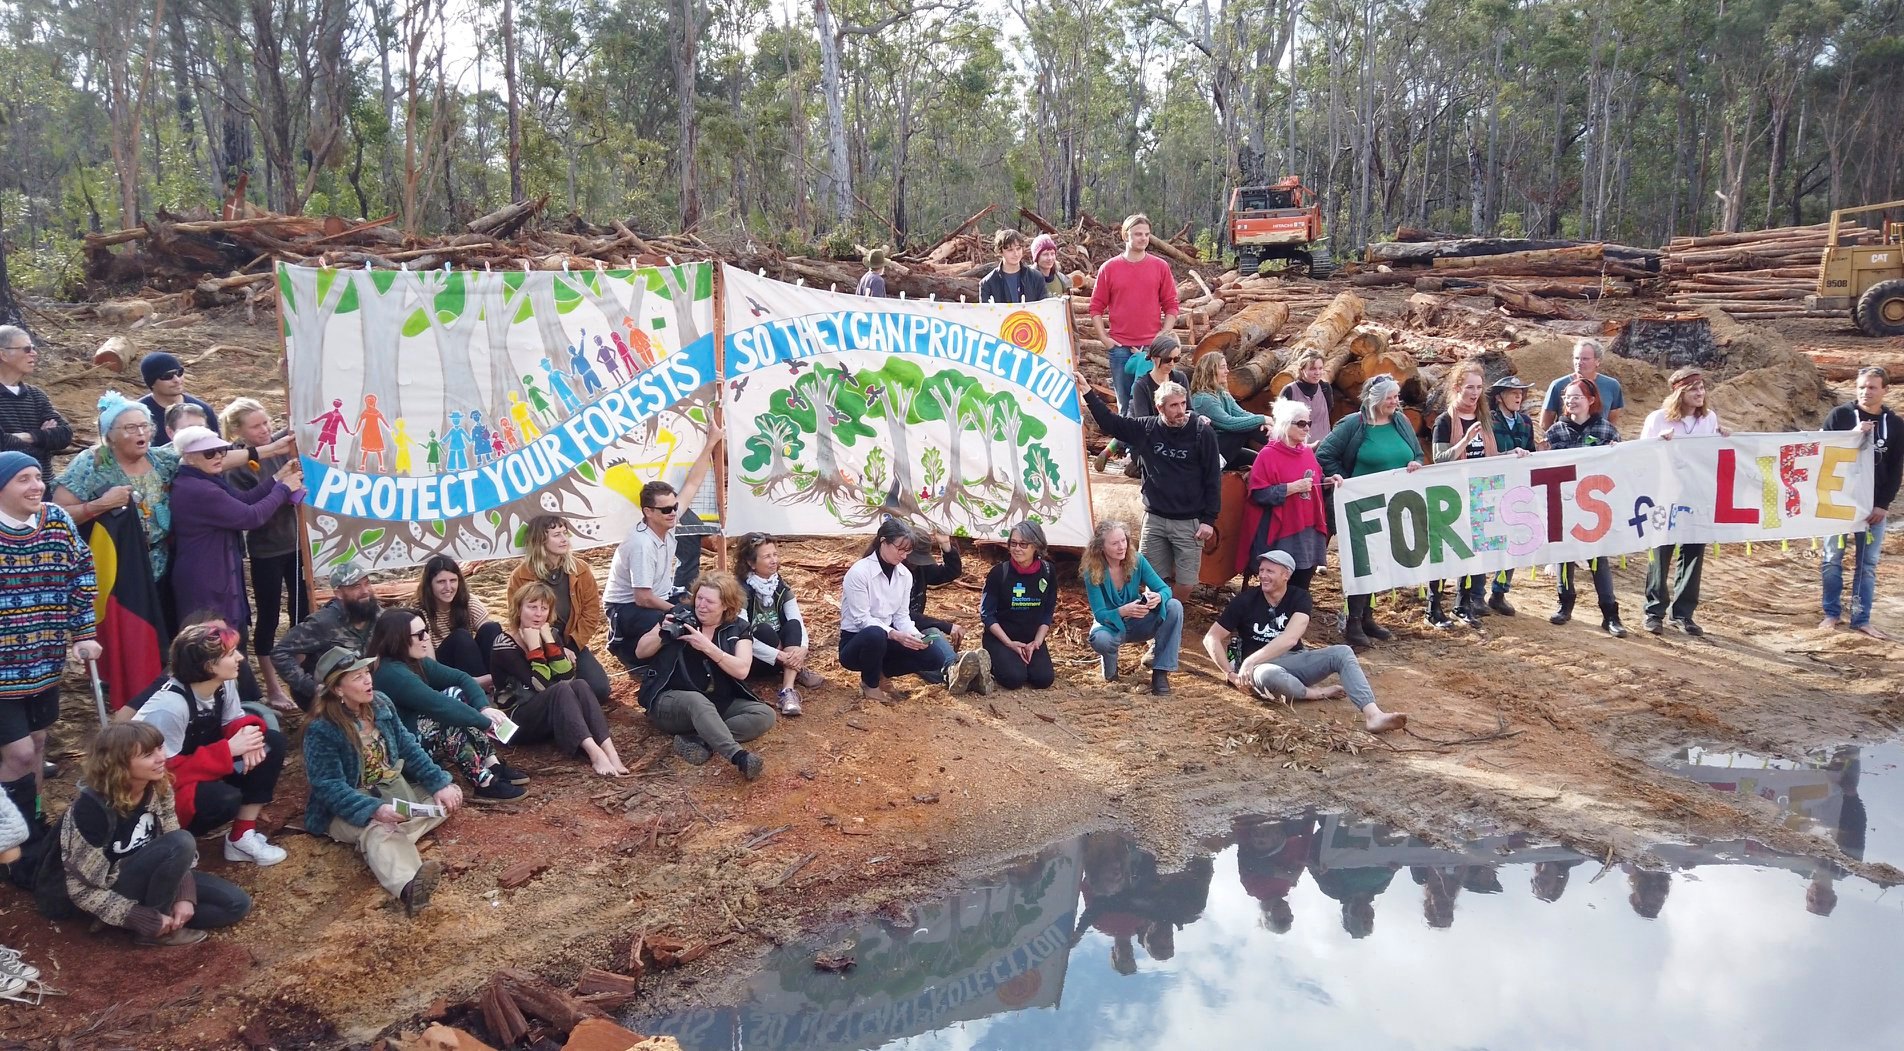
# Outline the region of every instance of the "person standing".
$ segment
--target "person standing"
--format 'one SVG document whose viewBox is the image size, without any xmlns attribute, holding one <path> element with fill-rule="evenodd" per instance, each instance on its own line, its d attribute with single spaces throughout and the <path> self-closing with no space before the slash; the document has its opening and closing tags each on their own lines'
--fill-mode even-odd
<svg viewBox="0 0 1904 1051">
<path fill-rule="evenodd" d="M 1589 380 L 1574 378 L 1566 385 L 1562 403 L 1565 415 L 1546 432 L 1547 445 L 1552 450 L 1605 447 L 1618 443 L 1620 436 L 1600 412 L 1599 389 Z M 1617 601 L 1612 587 L 1611 558 L 1600 556 L 1589 560 L 1597 599 L 1603 615 L 1602 629 L 1615 638 L 1623 638 L 1627 634 L 1619 618 Z M 1549 618 L 1551 624 L 1562 625 L 1570 620 L 1575 602 L 1574 563 L 1566 561 L 1557 567 L 1557 594 L 1560 608 Z"/>
<path fill-rule="evenodd" d="M 863 260 L 867 272 L 860 277 L 855 290 L 856 294 L 863 297 L 884 298 L 887 294 L 884 272 L 887 266 L 886 251 L 877 248 L 868 251 Z"/>
<path fill-rule="evenodd" d="M 1296 379 L 1284 387 L 1278 399 L 1300 402 L 1308 406 L 1311 432 L 1306 441 L 1312 447 L 1320 444 L 1332 429 L 1334 388 L 1331 383 L 1325 381 L 1326 365 L 1323 355 L 1318 351 L 1312 349 L 1301 352 L 1289 367 Z"/>
<path fill-rule="evenodd" d="M 1483 395 L 1484 370 L 1477 361 L 1451 367 L 1446 385 L 1445 398 L 1447 409 L 1435 422 L 1431 435 L 1431 448 L 1437 463 L 1508 454 L 1510 450 L 1499 445 L 1488 402 Z M 1472 574 L 1459 578 L 1452 615 L 1471 628 L 1479 628 L 1479 617 L 1484 616 L 1487 574 Z M 1429 585 L 1430 597 L 1427 621 L 1432 628 L 1449 628 L 1453 622 L 1442 606 L 1443 580 L 1434 580 Z M 1513 449 L 1513 455 L 1526 456 L 1526 451 Z"/>
<path fill-rule="evenodd" d="M 216 432 L 219 426 L 216 412 L 211 405 L 184 391 L 185 366 L 175 355 L 162 351 L 145 354 L 140 361 L 141 377 L 150 392 L 139 400 L 150 411 L 155 431 L 153 443 L 156 447 L 171 443 L 171 432 L 166 423 L 167 412 L 174 406 L 183 403 L 199 406 L 204 415 L 207 426 Z"/>
<path fill-rule="evenodd" d="M 1180 309 L 1173 273 L 1165 261 L 1148 253 L 1151 226 L 1145 214 L 1128 215 L 1121 226 L 1126 250 L 1100 266 L 1088 308 L 1097 340 L 1108 348 L 1108 363 L 1119 411 L 1128 414 L 1134 377 L 1125 368 L 1134 351 L 1159 347 L 1159 338 L 1170 333 Z M 1111 451 L 1109 447 L 1098 457 L 1097 468 L 1103 471 Z"/>
<path fill-rule="evenodd" d="M 1496 380 L 1490 386 L 1487 394 L 1497 450 L 1533 453 L 1537 448 L 1532 420 L 1522 411 L 1527 392 L 1532 386 L 1510 374 Z M 1506 598 L 1512 582 L 1513 568 L 1498 571 L 1492 578 L 1486 610 L 1505 616 L 1514 616 L 1516 611 Z"/>
<path fill-rule="evenodd" d="M 282 711 L 297 710 L 268 659 L 288 609 L 290 626 L 300 623 L 312 613 L 312 598 L 304 579 L 298 553 L 298 522 L 295 504 L 281 505 L 263 526 L 246 533 L 245 542 L 256 605 L 252 630 L 252 652 L 258 659 L 267 699 L 272 708 Z M 247 447 L 240 461 L 229 465 L 223 477 L 237 491 L 261 488 L 289 463 L 298 462 L 294 441 L 288 430 L 274 431 L 269 413 L 253 398 L 237 398 L 226 407 L 221 418 L 222 432 Z"/>
<path fill-rule="evenodd" d="M 27 453 L 37 461 L 43 478 L 52 476 L 51 461 L 54 454 L 65 449 L 72 442 L 72 430 L 41 389 L 25 381 L 37 368 L 38 352 L 26 330 L 17 326 L 0 325 L 0 451 L 17 451 Z"/>
<path fill-rule="evenodd" d="M 1673 626 L 1696 638 L 1705 632 L 1692 618 L 1698 603 L 1705 544 L 1682 544 L 1659 546 L 1649 553 L 1644 626 L 1649 633 L 1659 634 L 1669 613 Z M 1649 413 L 1642 425 L 1642 440 L 1670 440 L 1676 437 L 1727 436 L 1731 434 L 1708 405 L 1708 389 L 1703 371 L 1689 365 L 1674 372 L 1669 378 L 1670 391 L 1660 408 Z M 1668 594 L 1667 579 L 1676 552 L 1680 563 Z"/>
<path fill-rule="evenodd" d="M 1032 243 L 1028 255 L 1032 266 L 1045 285 L 1044 298 L 1054 298 L 1069 294 L 1069 282 L 1058 266 L 1058 249 L 1055 239 L 1051 234 L 1040 234 Z"/>
<path fill-rule="evenodd" d="M 1196 360 L 1189 385 L 1191 411 L 1209 420 L 1216 431 L 1225 469 L 1246 472 L 1253 466 L 1259 450 L 1264 447 L 1270 420 L 1265 415 L 1245 412 L 1228 389 L 1229 368 L 1223 353 L 1209 353 Z"/>
<path fill-rule="evenodd" d="M 1317 459 L 1326 477 L 1358 477 L 1395 469 L 1420 470 L 1424 456 L 1414 429 L 1400 410 L 1400 385 L 1390 376 L 1382 375 L 1370 378 L 1363 386 L 1361 411 L 1340 420 L 1316 450 Z M 1371 594 L 1349 595 L 1343 640 L 1353 648 L 1366 648 L 1372 641 L 1385 641 L 1393 635 L 1374 620 Z"/>
<path fill-rule="evenodd" d="M 1183 353 L 1180 342 L 1169 332 L 1160 335 L 1151 348 L 1133 355 L 1125 366 L 1132 377 L 1129 395 L 1120 412 L 1131 419 L 1157 415 L 1156 392 L 1164 384 L 1173 382 L 1187 390 L 1190 386 L 1189 372 L 1182 367 Z"/>
<path fill-rule="evenodd" d="M 1114 414 L 1079 372 L 1074 378 L 1094 419 L 1106 434 L 1130 444 L 1143 459 L 1142 497 L 1145 509 L 1141 548 L 1150 563 L 1173 575 L 1177 588 L 1192 587 L 1198 582 L 1204 542 L 1212 536 L 1220 505 L 1220 473 L 1222 464 L 1215 430 L 1190 414 L 1186 390 L 1173 381 L 1157 389 L 1159 415 L 1133 419 Z"/>
<path fill-rule="evenodd" d="M 1876 575 L 1889 506 L 1897 496 L 1904 471 L 1904 419 L 1884 405 L 1889 376 L 1881 367 L 1869 366 L 1858 370 L 1855 402 L 1835 407 L 1827 416 L 1822 429 L 1844 431 L 1854 430 L 1866 435 L 1874 447 L 1873 507 L 1862 528 L 1851 534 L 1828 538 L 1821 574 L 1824 616 L 1819 628 L 1837 628 L 1841 625 L 1844 563 L 1848 549 L 1853 553 L 1854 569 L 1849 628 L 1878 639 L 1891 638 L 1870 623 L 1875 597 Z"/>
<path fill-rule="evenodd" d="M 1307 590 L 1317 568 L 1326 564 L 1329 526 L 1323 487 L 1341 483 L 1341 477 L 1325 475 L 1307 438 L 1313 425 L 1313 411 L 1308 401 L 1279 399 L 1271 408 L 1270 441 L 1256 457 L 1248 481 L 1249 504 L 1243 509 L 1242 526 L 1247 543 L 1238 545 L 1237 572 L 1247 573 L 1265 551 L 1276 550 L 1288 553 L 1295 568 L 1290 585 Z"/>
<path fill-rule="evenodd" d="M 1601 414 L 1609 425 L 1617 429 L 1623 410 L 1623 390 L 1617 379 L 1600 371 L 1605 349 L 1598 340 L 1582 339 L 1576 342 L 1572 354 L 1573 373 L 1554 379 L 1546 392 L 1539 418 L 1539 431 L 1544 436 L 1564 413 L 1562 399 L 1564 388 L 1576 378 L 1595 385 Z"/>
<path fill-rule="evenodd" d="M 39 802 L 47 730 L 58 718 L 59 682 L 69 653 L 81 661 L 97 660 L 103 651 L 95 638 L 95 576 L 91 553 L 68 514 L 57 504 L 43 502 L 46 490 L 38 460 L 24 451 L 0 451 L 0 562 L 7 570 L 0 578 L 0 786 L 22 815 L 34 840 L 44 828 Z"/>
<path fill-rule="evenodd" d="M 222 477 L 233 445 L 206 427 L 187 427 L 177 432 L 173 446 L 182 454 L 181 469 L 174 481 L 175 593 L 179 607 L 187 611 L 212 610 L 230 627 L 246 633 L 253 619 L 245 581 L 244 533 L 266 525 L 280 508 L 300 503 L 303 497 L 301 466 L 297 461 L 286 461 L 267 484 L 236 492 Z"/>
<path fill-rule="evenodd" d="M 1046 295 L 1046 283 L 1044 277 L 1026 264 L 1025 240 L 1018 230 L 1006 228 L 998 230 L 994 238 L 994 246 L 1000 257 L 1000 263 L 982 279 L 979 289 L 979 301 L 986 303 L 1019 304 L 1041 301 Z"/>
</svg>

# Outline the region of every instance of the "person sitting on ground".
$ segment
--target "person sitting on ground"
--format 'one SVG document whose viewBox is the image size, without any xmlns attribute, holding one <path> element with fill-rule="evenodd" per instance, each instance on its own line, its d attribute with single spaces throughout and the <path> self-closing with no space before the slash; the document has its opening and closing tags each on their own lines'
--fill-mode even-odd
<svg viewBox="0 0 1904 1051">
<path fill-rule="evenodd" d="M 1022 234 L 1014 229 L 1005 228 L 997 231 L 993 239 L 995 248 L 1000 258 L 1000 263 L 983 278 L 979 287 L 979 301 L 985 303 L 1016 304 L 1036 302 L 1046 297 L 1046 284 L 1044 276 L 1026 265 L 1026 243 Z"/>
<path fill-rule="evenodd" d="M 1269 421 L 1267 416 L 1244 411 L 1229 391 L 1229 366 L 1222 352 L 1206 353 L 1195 362 L 1189 387 L 1191 411 L 1209 421 L 1216 431 L 1225 470 L 1249 471 L 1265 442 Z"/>
<path fill-rule="evenodd" d="M 1885 641 L 1891 637 L 1870 623 L 1875 601 L 1876 578 L 1890 506 L 1904 481 L 1904 418 L 1884 405 L 1889 376 L 1882 367 L 1866 366 L 1856 374 L 1856 401 L 1834 407 L 1821 424 L 1824 431 L 1861 431 L 1873 445 L 1872 512 L 1852 533 L 1826 538 L 1821 573 L 1823 617 L 1818 626 L 1822 629 L 1836 629 L 1841 625 L 1844 566 L 1849 551 L 1853 562 L 1852 601 L 1848 625 L 1851 630 Z"/>
<path fill-rule="evenodd" d="M 1649 554 L 1643 625 L 1648 632 L 1659 635 L 1669 614 L 1673 626 L 1690 636 L 1703 636 L 1704 630 L 1692 619 L 1698 603 L 1705 550 L 1704 543 L 1656 546 Z M 1708 406 L 1708 390 L 1704 373 L 1694 366 L 1681 367 L 1668 378 L 1670 390 L 1661 407 L 1648 414 L 1642 425 L 1641 439 L 1671 440 L 1676 437 L 1729 436 L 1731 432 Z M 1676 553 L 1680 562 L 1669 592 L 1667 579 Z"/>
<path fill-rule="evenodd" d="M 1170 694 L 1169 673 L 1177 669 L 1183 622 L 1183 606 L 1152 567 L 1147 557 L 1137 552 L 1128 535 L 1128 527 L 1121 520 L 1109 519 L 1099 523 L 1082 557 L 1079 570 L 1094 617 L 1089 643 L 1100 656 L 1103 680 L 1110 683 L 1118 678 L 1118 650 L 1123 645 L 1155 639 L 1150 692 L 1160 696 Z"/>
<path fill-rule="evenodd" d="M 945 637 L 955 652 L 962 647 L 965 635 L 963 627 L 954 621 L 930 616 L 926 611 L 929 589 L 954 582 L 962 576 L 962 553 L 953 538 L 943 532 L 914 528 L 912 532 L 913 545 L 906 563 L 912 582 L 907 608 L 914 625 L 929 639 L 935 632 Z"/>
<path fill-rule="evenodd" d="M 825 683 L 821 675 L 809 665 L 808 637 L 797 598 L 781 575 L 776 541 L 769 533 L 755 532 L 744 535 L 738 546 L 735 560 L 745 578 L 745 618 L 751 628 L 753 659 L 750 676 L 779 676 L 778 707 L 782 715 L 797 716 L 802 713 L 801 697 L 795 687 L 813 688 Z"/>
<path fill-rule="evenodd" d="M 1048 689 L 1055 681 L 1055 670 L 1045 641 L 1055 618 L 1058 590 L 1054 572 L 1048 560 L 1045 532 L 1037 522 L 1023 521 L 1012 527 L 1007 540 L 1008 560 L 993 567 L 986 579 L 980 605 L 980 618 L 984 628 L 983 647 L 989 655 L 992 673 L 998 685 L 1011 691 L 1028 685 L 1035 689 Z"/>
<path fill-rule="evenodd" d="M 1338 421 L 1315 451 L 1324 475 L 1341 478 L 1358 477 L 1395 469 L 1420 470 L 1424 456 L 1414 429 L 1401 411 L 1400 385 L 1390 376 L 1379 375 L 1368 379 L 1363 386 L 1361 411 Z M 1342 638 L 1352 648 L 1365 649 L 1374 641 L 1387 641 L 1393 634 L 1375 621 L 1371 594 L 1349 595 Z"/>
<path fill-rule="evenodd" d="M 758 779 L 764 770 L 763 758 L 739 744 L 761 738 L 776 722 L 775 712 L 750 692 L 745 681 L 754 664 L 750 623 L 741 615 L 745 602 L 742 586 L 728 572 L 710 571 L 699 576 L 689 590 L 690 605 L 677 606 L 635 643 L 640 704 L 657 730 L 672 735 L 675 754 L 691 765 L 703 765 L 715 754 L 733 764 L 749 782 Z"/>
<path fill-rule="evenodd" d="M 29 829 L 25 819 L 7 793 L 0 791 L 0 866 L 10 866 L 21 860 L 23 853 L 21 848 L 29 839 Z M 0 999 L 16 999 L 26 994 L 29 988 L 40 981 L 41 973 L 38 968 L 26 962 L 20 951 L 0 944 Z M 0 340 L 4 340 L 6 334 L 0 330 Z"/>
<path fill-rule="evenodd" d="M 1126 416 L 1135 418 L 1158 415 L 1157 392 L 1165 383 L 1173 383 L 1188 390 L 1190 386 L 1189 372 L 1183 367 L 1184 351 L 1174 335 L 1163 333 L 1148 351 L 1141 351 L 1133 355 L 1126 367 L 1132 374 L 1131 399 Z"/>
<path fill-rule="evenodd" d="M 699 567 L 700 538 L 682 534 L 681 523 L 691 512 L 688 504 L 700 490 L 724 435 L 719 427 L 710 425 L 705 432 L 705 444 L 678 488 L 659 478 L 642 486 L 638 499 L 642 519 L 633 526 L 614 552 L 606 587 L 601 597 L 609 631 L 608 649 L 627 667 L 633 668 L 633 644 L 676 605 L 692 575 L 683 580 L 683 569 L 690 564 Z"/>
<path fill-rule="evenodd" d="M 1173 382 L 1158 389 L 1159 415 L 1128 419 L 1112 413 L 1079 372 L 1073 378 L 1086 393 L 1085 403 L 1100 430 L 1129 444 L 1146 465 L 1141 489 L 1144 508 L 1142 548 L 1148 562 L 1170 576 L 1178 587 L 1188 588 L 1198 584 L 1204 542 L 1213 536 L 1220 507 L 1220 455 L 1214 429 L 1191 416 L 1185 389 Z"/>
<path fill-rule="evenodd" d="M 1489 386 L 1487 397 L 1497 451 L 1512 451 L 1518 456 L 1521 452 L 1532 453 L 1537 449 L 1533 423 L 1523 410 L 1526 393 L 1532 386 L 1510 374 L 1496 380 Z M 1506 598 L 1512 582 L 1513 568 L 1496 572 L 1491 580 L 1486 610 L 1505 616 L 1514 616 L 1516 611 Z"/>
<path fill-rule="evenodd" d="M 1619 436 L 1613 425 L 1601 416 L 1598 387 L 1587 380 L 1575 379 L 1567 384 L 1562 395 L 1563 416 L 1547 431 L 1546 440 L 1550 450 L 1605 447 L 1618 443 Z M 1617 599 L 1613 590 L 1611 558 L 1601 556 L 1589 560 L 1597 599 L 1603 616 L 1602 629 L 1615 638 L 1623 638 L 1627 633 L 1619 619 Z M 1575 602 L 1574 563 L 1568 562 L 1557 566 L 1557 595 L 1560 608 L 1549 618 L 1551 624 L 1562 625 L 1570 620 Z"/>
<path fill-rule="evenodd" d="M 1317 568 L 1327 563 L 1329 521 L 1323 486 L 1341 484 L 1338 476 L 1325 477 L 1312 445 L 1306 441 L 1314 422 L 1309 402 L 1289 400 L 1272 405 L 1269 443 L 1257 454 L 1248 479 L 1249 502 L 1242 510 L 1242 535 L 1249 538 L 1248 543 L 1238 545 L 1237 572 L 1247 574 L 1265 551 L 1276 550 L 1288 553 L 1297 567 L 1290 586 L 1307 589 Z"/>
<path fill-rule="evenodd" d="M 610 630 L 609 647 L 614 648 L 613 609 L 605 615 L 602 594 L 591 565 L 574 557 L 572 531 L 565 519 L 557 515 L 544 514 L 529 520 L 524 543 L 525 556 L 512 573 L 507 586 L 507 598 L 513 607 L 522 588 L 538 581 L 549 588 L 553 597 L 549 625 L 561 647 L 571 652 L 575 675 L 592 691 L 599 706 L 609 704 L 612 689 L 605 669 L 589 647 L 606 622 Z"/>
<path fill-rule="evenodd" d="M 469 590 L 463 570 L 453 557 L 437 554 L 427 561 L 418 581 L 416 606 L 426 622 L 437 662 L 468 675 L 485 689 L 490 688 L 489 655 L 503 627 L 490 617 L 488 610 Z"/>
<path fill-rule="evenodd" d="M 946 638 L 921 634 L 911 617 L 912 576 L 906 565 L 915 547 L 914 529 L 898 519 L 889 518 L 880 524 L 864 556 L 845 572 L 842 587 L 838 657 L 841 667 L 861 673 L 862 697 L 883 703 L 895 703 L 893 677 L 914 674 L 929 683 L 944 683 L 958 656 Z"/>
<path fill-rule="evenodd" d="M 449 773 L 437 766 L 402 722 L 390 700 L 375 689 L 373 671 L 377 661 L 336 646 L 320 657 L 315 672 L 320 688 L 314 700 L 302 750 L 310 791 L 303 823 L 311 834 L 355 846 L 381 887 L 412 916 L 427 905 L 443 870 L 442 862 L 420 858 L 416 843 L 463 804 L 463 796 Z M 420 804 L 429 809 L 419 814 L 413 807 Z"/>
<path fill-rule="evenodd" d="M 136 945 L 183 946 L 205 940 L 207 930 L 233 925 L 247 916 L 253 902 L 244 891 L 216 875 L 195 870 L 199 852 L 193 835 L 179 826 L 162 730 L 154 725 L 137 721 L 104 728 L 94 739 L 83 765 L 83 784 L 60 824 L 60 854 L 66 894 L 74 907 L 107 925 L 132 930 Z"/>
<path fill-rule="evenodd" d="M 288 750 L 288 739 L 241 706 L 233 685 L 245 660 L 242 633 L 230 627 L 201 625 L 183 630 L 174 640 L 170 652 L 171 675 L 138 709 L 134 720 L 157 727 L 163 735 L 167 769 L 171 774 L 177 819 L 192 835 L 205 835 L 230 822 L 231 828 L 223 843 L 225 860 L 268 867 L 284 860 L 286 851 L 268 842 L 257 826 L 264 805 L 272 801 Z"/>
<path fill-rule="evenodd" d="M 1036 273 L 1045 283 L 1044 298 L 1054 298 L 1069 294 L 1069 279 L 1059 268 L 1057 243 L 1051 234 L 1041 234 L 1032 241 L 1028 256 Z"/>
<path fill-rule="evenodd" d="M 279 712 L 298 711 L 297 705 L 279 682 L 269 659 L 288 607 L 290 624 L 297 625 L 311 614 L 311 599 L 298 553 L 298 523 L 296 506 L 282 505 L 265 525 L 247 532 L 245 542 L 255 603 L 251 642 L 269 705 Z M 295 441 L 288 431 L 273 431 L 271 416 L 257 400 L 241 397 L 228 404 L 221 414 L 221 432 L 244 444 L 221 476 L 237 491 L 269 487 L 285 465 L 298 462 Z"/>
<path fill-rule="evenodd" d="M 334 593 L 331 601 L 282 636 L 272 650 L 271 660 L 281 682 L 289 689 L 298 705 L 308 710 L 321 685 L 313 674 L 315 662 L 331 649 L 340 647 L 361 653 L 367 644 L 369 634 L 381 607 L 369 580 L 369 571 L 362 563 L 352 560 L 331 570 L 329 581 Z"/>
<path fill-rule="evenodd" d="M 1312 603 L 1308 589 L 1289 586 L 1295 563 L 1285 551 L 1266 551 L 1256 564 L 1257 586 L 1239 591 L 1203 638 L 1204 649 L 1232 687 L 1263 699 L 1289 702 L 1348 697 L 1360 711 L 1369 732 L 1378 733 L 1405 727 L 1407 715 L 1382 711 L 1352 649 L 1344 644 L 1306 649 L 1302 640 L 1311 621 Z M 1342 685 L 1324 687 L 1317 685 L 1335 675 Z"/>
<path fill-rule="evenodd" d="M 382 611 L 370 636 L 368 656 L 376 660 L 372 684 L 389 699 L 406 729 L 413 733 L 438 766 L 464 774 L 479 798 L 503 800 L 521 797 L 528 775 L 501 762 L 492 733 L 509 722 L 503 710 L 489 705 L 487 695 L 473 677 L 432 659 L 427 627 L 422 616 L 413 610 L 399 608 Z"/>
<path fill-rule="evenodd" d="M 160 447 L 171 443 L 173 430 L 168 423 L 168 411 L 180 404 L 189 404 L 197 407 L 203 415 L 203 424 L 217 430 L 215 408 L 184 391 L 185 366 L 173 353 L 154 351 L 143 356 L 139 363 L 141 377 L 150 392 L 139 400 L 148 409 L 155 428 L 153 444 Z"/>
<path fill-rule="evenodd" d="M 557 595 L 552 587 L 539 581 L 532 581 L 513 593 L 508 619 L 491 652 L 491 672 L 498 704 L 518 726 L 512 744 L 529 744 L 552 740 L 563 756 L 584 756 L 596 774 L 607 777 L 627 776 L 628 772 L 611 737 L 601 702 L 576 669 L 576 651 L 565 645 L 563 633 L 553 624 Z"/>
<path fill-rule="evenodd" d="M 1435 420 L 1431 433 L 1431 448 L 1435 463 L 1439 463 L 1501 455 L 1508 452 L 1497 445 L 1488 401 L 1483 397 L 1484 369 L 1478 361 L 1469 361 L 1450 367 L 1444 389 L 1445 411 Z M 1452 615 L 1471 628 L 1480 628 L 1479 620 L 1484 613 L 1487 578 L 1485 574 L 1471 574 L 1459 578 Z M 1443 580 L 1435 579 L 1429 583 L 1429 605 L 1426 618 L 1431 627 L 1442 630 L 1453 626 L 1454 621 L 1443 608 Z"/>
<path fill-rule="evenodd" d="M 1326 438 L 1332 428 L 1334 390 L 1332 384 L 1325 381 L 1326 363 L 1321 352 L 1311 349 L 1300 352 L 1289 367 L 1296 379 L 1283 388 L 1277 399 L 1304 403 L 1310 410 L 1311 432 L 1305 439 L 1313 448 Z"/>
</svg>

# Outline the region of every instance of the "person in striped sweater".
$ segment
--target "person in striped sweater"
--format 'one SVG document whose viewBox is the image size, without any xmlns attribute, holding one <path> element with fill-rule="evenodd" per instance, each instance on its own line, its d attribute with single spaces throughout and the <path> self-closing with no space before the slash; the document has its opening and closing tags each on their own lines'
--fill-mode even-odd
<svg viewBox="0 0 1904 1051">
<path fill-rule="evenodd" d="M 95 636 L 95 576 L 90 552 L 67 513 L 56 504 L 43 502 L 46 487 L 38 460 L 23 451 L 0 451 L 0 783 L 36 836 L 43 825 L 38 802 L 46 731 L 58 717 L 58 686 L 68 651 L 81 660 L 96 660 L 101 652 Z"/>
</svg>

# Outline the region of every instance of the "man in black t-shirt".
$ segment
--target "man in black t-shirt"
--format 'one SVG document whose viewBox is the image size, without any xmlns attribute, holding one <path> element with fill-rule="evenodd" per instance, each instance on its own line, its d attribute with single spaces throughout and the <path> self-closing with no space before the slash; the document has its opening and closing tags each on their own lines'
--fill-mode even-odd
<svg viewBox="0 0 1904 1051">
<path fill-rule="evenodd" d="M 1842 597 L 1846 561 L 1853 563 L 1852 599 L 1848 625 L 1850 629 L 1887 641 L 1891 637 L 1870 623 L 1875 600 L 1876 576 L 1890 504 L 1896 499 L 1904 473 L 1904 419 L 1884 405 L 1889 376 L 1882 367 L 1868 366 L 1860 369 L 1856 381 L 1857 401 L 1834 408 L 1823 423 L 1823 430 L 1863 432 L 1874 448 L 1873 509 L 1866 521 L 1851 534 L 1826 538 L 1826 556 L 1822 564 L 1823 612 L 1820 628 L 1836 628 L 1844 624 Z"/>
<path fill-rule="evenodd" d="M 1308 590 L 1287 586 L 1295 563 L 1288 553 L 1271 549 L 1260 555 L 1256 567 L 1260 586 L 1239 592 L 1204 636 L 1204 648 L 1234 688 L 1266 699 L 1315 700 L 1347 696 L 1362 713 L 1370 733 L 1399 729 L 1406 725 L 1406 714 L 1384 712 L 1376 703 L 1372 690 L 1352 650 L 1344 644 L 1308 650 L 1301 643 L 1311 618 L 1312 604 Z M 1340 676 L 1341 686 L 1316 686 L 1332 676 Z"/>
</svg>

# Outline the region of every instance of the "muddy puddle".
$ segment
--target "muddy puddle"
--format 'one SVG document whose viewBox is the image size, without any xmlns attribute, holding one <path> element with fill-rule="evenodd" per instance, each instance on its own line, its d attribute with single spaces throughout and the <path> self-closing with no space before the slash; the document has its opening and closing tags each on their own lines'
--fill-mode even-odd
<svg viewBox="0 0 1904 1051">
<path fill-rule="evenodd" d="M 1703 1034 L 1695 1043 L 1733 1048 L 1904 1044 L 1904 1014 L 1894 1007 L 1895 948 L 1904 942 L 1904 897 L 1806 857 L 1782 855 L 1745 842 L 1658 844 L 1647 867 L 1613 864 L 1515 833 L 1484 836 L 1451 850 L 1348 815 L 1242 818 L 1174 871 L 1118 833 L 1094 833 L 1052 848 L 905 914 L 884 915 L 771 954 L 726 1006 L 632 1019 L 640 1031 L 674 1034 L 689 1051 L 1222 1047 L 1603 1048 L 1657 1046 L 1660 1033 Z M 1847 812 L 1869 803 L 1868 846 L 1892 854 L 1902 845 L 1874 816 L 1904 814 L 1903 749 L 1831 751 L 1812 763 L 1689 751 L 1673 760 L 1703 779 L 1721 766 L 1753 775 L 1706 781 L 1716 788 L 1796 797 L 1791 819 L 1834 840 L 1847 835 Z"/>
<path fill-rule="evenodd" d="M 1830 840 L 1852 858 L 1904 867 L 1904 759 L 1904 742 L 1893 741 L 1874 745 L 1843 745 L 1791 758 L 1688 747 L 1658 765 L 1720 793 L 1755 797 L 1777 808 L 1786 827 Z"/>
</svg>

